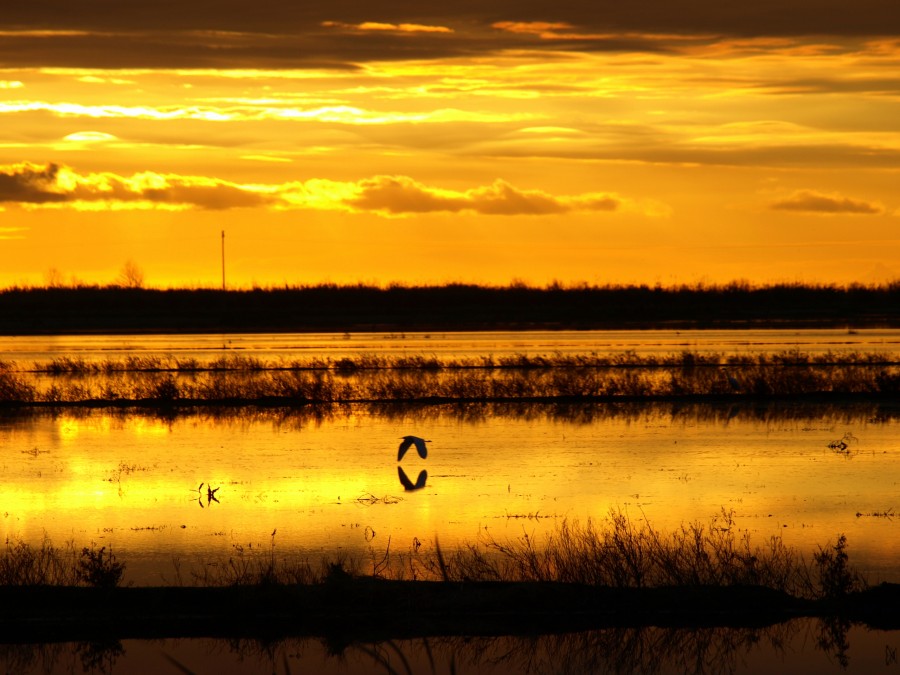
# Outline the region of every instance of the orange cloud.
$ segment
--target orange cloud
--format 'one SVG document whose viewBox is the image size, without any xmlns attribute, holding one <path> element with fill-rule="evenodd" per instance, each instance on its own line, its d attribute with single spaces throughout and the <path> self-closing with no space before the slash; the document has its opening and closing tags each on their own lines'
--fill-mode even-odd
<svg viewBox="0 0 900 675">
<path fill-rule="evenodd" d="M 347 23 L 336 21 L 326 21 L 321 23 L 323 27 L 348 29 L 358 31 L 377 31 L 407 33 L 450 33 L 455 32 L 450 28 L 441 26 L 406 23 L 397 24 L 393 23 L 371 22 L 364 22 L 356 24 Z"/>
<path fill-rule="evenodd" d="M 149 172 L 137 174 L 128 178 L 109 173 L 78 174 L 70 168 L 52 164 L 41 167 L 27 163 L 23 163 L 0 168 L 0 203 L 16 203 L 34 206 L 54 206 L 67 205 L 84 208 L 92 204 L 98 209 L 105 203 L 114 208 L 130 204 L 132 208 L 152 208 L 156 205 L 173 205 L 211 209 L 223 209 L 264 205 L 267 199 L 266 195 L 236 184 L 210 178 L 162 175 Z"/>
<path fill-rule="evenodd" d="M 507 32 L 522 34 L 545 36 L 549 35 L 556 36 L 559 31 L 568 31 L 573 28 L 571 24 L 563 22 L 549 22 L 537 21 L 527 22 L 503 21 L 492 23 L 493 28 Z"/>
<path fill-rule="evenodd" d="M 783 210 L 825 215 L 842 214 L 875 215 L 885 212 L 883 206 L 879 203 L 853 199 L 837 194 L 830 194 L 809 190 L 800 190 L 781 200 L 771 203 L 770 208 L 777 210 Z"/>
<path fill-rule="evenodd" d="M 677 40 L 679 36 L 649 34 L 626 32 L 613 33 L 603 32 L 577 32 L 572 24 L 564 22 L 554 22 L 534 21 L 530 22 L 502 21 L 491 24 L 492 28 L 508 33 L 537 36 L 542 40 L 565 41 L 605 41 L 609 40 L 618 41 L 625 39 L 635 41 L 646 41 L 648 46 L 655 40 Z"/>
</svg>

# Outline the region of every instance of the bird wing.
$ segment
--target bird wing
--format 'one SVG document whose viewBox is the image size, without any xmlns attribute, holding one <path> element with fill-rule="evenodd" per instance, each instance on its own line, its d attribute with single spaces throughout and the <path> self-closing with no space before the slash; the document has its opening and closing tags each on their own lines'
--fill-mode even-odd
<svg viewBox="0 0 900 675">
<path fill-rule="evenodd" d="M 424 488 L 426 483 L 427 477 L 427 470 L 421 470 L 417 478 L 416 485 L 415 483 L 414 489 L 419 489 Z"/>
<path fill-rule="evenodd" d="M 424 459 L 427 457 L 427 450 L 426 441 L 421 438 L 415 438 L 414 442 L 418 452 L 419 456 Z"/>
<path fill-rule="evenodd" d="M 410 436 L 404 436 L 401 443 L 399 446 L 397 461 L 401 461 L 406 452 L 409 448 L 414 442 L 414 437 Z"/>
<path fill-rule="evenodd" d="M 412 482 L 411 482 L 401 466 L 398 466 L 398 476 L 401 483 L 405 490 L 410 491 L 416 489 Z"/>
</svg>

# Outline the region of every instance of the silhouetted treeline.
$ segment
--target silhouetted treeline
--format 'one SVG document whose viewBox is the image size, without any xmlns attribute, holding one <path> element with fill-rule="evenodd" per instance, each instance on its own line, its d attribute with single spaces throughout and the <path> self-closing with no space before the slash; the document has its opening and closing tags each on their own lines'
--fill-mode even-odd
<svg viewBox="0 0 900 675">
<path fill-rule="evenodd" d="M 17 288 L 0 291 L 0 334 L 24 334 L 83 332 L 288 332 L 431 331 L 521 329 L 709 328 L 716 327 L 900 327 L 900 281 L 886 286 L 825 286 L 779 285 L 756 287 L 741 284 L 689 287 L 614 286 L 565 288 L 556 286 L 540 288 L 522 286 L 494 287 L 456 284 L 429 287 L 315 286 L 225 291 L 208 289 L 132 289 L 113 287 L 47 288 Z"/>
</svg>

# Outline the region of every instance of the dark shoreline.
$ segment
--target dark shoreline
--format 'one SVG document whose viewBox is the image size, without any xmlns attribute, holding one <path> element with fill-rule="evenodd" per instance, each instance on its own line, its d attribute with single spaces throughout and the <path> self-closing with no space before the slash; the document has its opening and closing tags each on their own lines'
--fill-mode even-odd
<svg viewBox="0 0 900 675">
<path fill-rule="evenodd" d="M 0 290 L 0 335 L 83 334 L 310 332 L 362 332 L 532 330 L 741 328 L 900 328 L 900 282 L 880 287 L 776 285 L 757 288 L 746 285 L 679 287 L 622 286 L 562 288 L 492 287 L 458 284 L 422 287 L 318 286 L 225 291 L 209 289 L 129 289 L 117 287 L 19 288 Z"/>
<path fill-rule="evenodd" d="M 558 583 L 391 581 L 359 577 L 336 583 L 215 587 L 141 587 L 105 589 L 72 587 L 0 587 L 0 643 L 72 641 L 103 638 L 136 639 L 191 637 L 321 637 L 341 641 L 460 635 L 529 635 L 619 627 L 651 626 L 680 628 L 715 627 L 766 627 L 801 617 L 841 619 L 883 630 L 900 629 L 900 616 L 896 611 L 900 597 L 899 584 L 883 584 L 839 599 L 807 600 L 762 587 L 682 587 L 617 589 Z"/>
</svg>

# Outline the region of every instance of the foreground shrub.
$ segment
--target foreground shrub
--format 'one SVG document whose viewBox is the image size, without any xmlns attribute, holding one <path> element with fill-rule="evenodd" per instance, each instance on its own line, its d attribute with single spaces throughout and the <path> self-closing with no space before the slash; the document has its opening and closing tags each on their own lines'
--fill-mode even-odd
<svg viewBox="0 0 900 675">
<path fill-rule="evenodd" d="M 813 554 L 813 568 L 814 578 L 821 597 L 828 598 L 838 598 L 862 589 L 865 585 L 864 581 L 860 575 L 849 566 L 849 557 L 846 552 L 847 544 L 846 537 L 842 534 L 838 538 L 834 546 L 819 547 L 819 551 Z"/>
<path fill-rule="evenodd" d="M 97 550 L 93 546 L 83 548 L 75 572 L 76 578 L 85 585 L 101 588 L 111 588 L 119 585 L 125 570 L 125 564 L 117 562 L 116 558 L 111 549 L 107 554 L 105 546 Z"/>
</svg>

